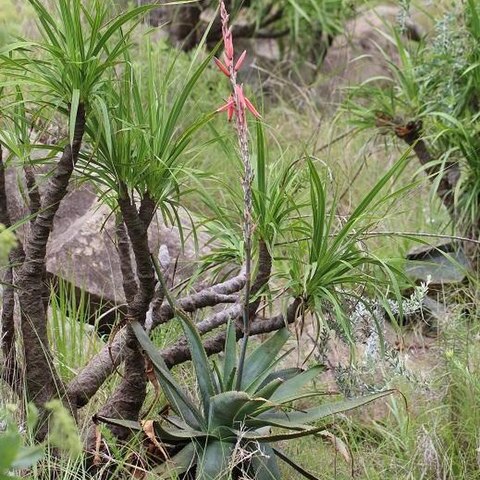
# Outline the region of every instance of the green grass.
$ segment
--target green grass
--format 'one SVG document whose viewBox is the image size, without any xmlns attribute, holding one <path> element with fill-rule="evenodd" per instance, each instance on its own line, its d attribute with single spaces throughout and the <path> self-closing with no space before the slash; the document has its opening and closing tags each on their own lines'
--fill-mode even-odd
<svg viewBox="0 0 480 480">
<path fill-rule="evenodd" d="M 361 414 L 338 418 L 327 428 L 349 447 L 353 456 L 355 477 L 362 480 L 399 479 L 411 480 L 436 478 L 476 480 L 479 468 L 480 426 L 480 347 L 478 343 L 480 329 L 473 318 L 457 312 L 449 324 L 441 326 L 436 356 L 437 368 L 426 389 L 403 382 L 400 387 L 407 399 L 408 411 L 399 397 L 392 401 L 388 411 L 373 411 L 370 417 Z M 324 165 L 332 190 L 339 194 L 339 216 L 348 216 L 385 171 L 400 157 L 402 150 L 383 137 L 373 139 L 366 132 L 332 143 L 332 139 L 341 135 L 349 128 L 345 119 L 333 123 L 331 114 L 321 112 L 312 100 L 301 113 L 294 101 L 278 99 L 263 113 L 271 153 L 283 166 L 308 154 L 319 164 Z M 64 285 L 57 294 L 52 294 L 50 334 L 54 342 L 55 359 L 64 378 L 68 379 L 96 352 L 104 345 L 89 326 L 90 315 L 83 299 L 77 300 Z M 420 182 L 385 212 L 375 229 L 379 231 L 437 233 L 445 228 L 447 219 L 445 213 L 431 194 L 429 182 L 419 174 Z M 351 479 L 351 467 L 330 441 L 320 437 L 297 440 L 285 447 L 303 466 L 322 479 Z M 226 161 L 225 151 L 220 142 L 192 154 L 189 166 L 193 171 L 214 172 L 232 187 L 238 183 L 240 169 Z M 225 86 L 219 86 L 218 75 L 213 65 L 208 67 L 196 86 L 187 107 L 207 114 L 221 104 L 226 92 Z M 379 235 L 366 241 L 368 248 L 378 255 L 402 257 L 416 243 L 406 238 Z M 118 378 L 106 383 L 93 402 L 80 413 L 80 429 L 83 435 L 92 415 L 113 390 Z M 20 23 L 20 16 L 12 1 L 2 0 L 0 4 L 0 36 L 2 25 Z M 179 326 L 172 323 L 154 333 L 154 342 L 159 347 L 170 344 L 180 330 Z M 395 184 L 389 185 L 390 191 L 410 185 L 418 169 L 413 157 Z M 202 133 L 199 142 L 209 142 L 213 131 L 225 136 L 231 127 L 219 116 L 212 121 L 212 130 Z M 64 478 L 84 478 L 80 465 L 64 457 L 60 469 Z M 177 79 L 191 63 L 191 53 L 178 55 L 172 76 Z M 199 205 L 199 192 L 187 192 L 186 203 L 197 216 L 205 213 L 204 206 Z M 191 368 L 187 365 L 174 370 L 175 375 L 188 385 L 193 379 Z M 480 300 L 466 290 L 460 293 L 472 311 L 477 312 Z M 161 59 L 169 60 L 177 54 L 160 42 L 154 46 Z M 136 62 L 147 69 L 147 52 L 139 47 L 139 55 L 132 55 Z M 299 477 L 285 466 L 286 477 L 293 480 Z M 214 189 L 214 182 L 200 179 L 205 188 Z M 120 465 L 125 454 L 112 450 Z M 48 457 L 44 467 L 48 470 L 53 467 L 53 459 Z M 153 395 L 151 391 L 145 405 L 149 405 Z M 41 475 L 38 470 L 33 472 L 33 478 Z"/>
</svg>

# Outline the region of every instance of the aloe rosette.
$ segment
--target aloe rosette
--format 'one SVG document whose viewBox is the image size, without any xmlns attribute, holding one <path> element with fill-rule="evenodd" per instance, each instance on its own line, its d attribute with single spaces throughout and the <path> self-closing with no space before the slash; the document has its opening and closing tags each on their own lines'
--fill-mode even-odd
<svg viewBox="0 0 480 480">
<path fill-rule="evenodd" d="M 171 478 L 175 474 L 182 478 L 194 478 L 198 480 L 217 480 L 235 478 L 243 472 L 258 480 L 271 480 L 281 478 L 277 463 L 277 457 L 286 462 L 307 478 L 316 479 L 280 450 L 274 447 L 274 443 L 321 432 L 325 428 L 317 423 L 327 417 L 356 408 L 392 393 L 388 390 L 360 397 L 327 403 L 303 410 L 292 407 L 298 399 L 320 395 L 319 391 L 305 391 L 305 387 L 324 369 L 320 364 L 306 370 L 291 368 L 273 371 L 289 352 L 280 354 L 290 336 L 287 329 L 280 330 L 253 350 L 246 359 L 239 390 L 234 389 L 237 383 L 237 370 L 238 362 L 235 325 L 230 323 L 227 329 L 223 361 L 210 363 L 200 337 L 193 323 L 182 316 L 181 320 L 190 348 L 199 392 L 200 404 L 196 404 L 189 395 L 179 384 L 167 367 L 160 353 L 151 341 L 142 326 L 136 322 L 131 324 L 138 340 L 152 364 L 158 381 L 173 413 L 161 415 L 159 419 L 153 422 L 156 443 L 164 446 L 165 451 L 173 452 L 173 456 L 153 470 L 157 478 Z M 142 423 L 113 419 L 99 418 L 104 422 L 123 425 L 135 430 L 142 430 Z"/>
</svg>

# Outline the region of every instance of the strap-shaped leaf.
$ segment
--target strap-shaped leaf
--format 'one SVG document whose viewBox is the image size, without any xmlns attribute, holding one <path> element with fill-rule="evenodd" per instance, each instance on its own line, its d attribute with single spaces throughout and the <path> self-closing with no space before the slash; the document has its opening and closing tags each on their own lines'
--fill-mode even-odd
<svg viewBox="0 0 480 480">
<path fill-rule="evenodd" d="M 281 379 L 275 379 L 267 385 L 262 389 L 258 391 L 257 395 L 243 406 L 239 411 L 236 417 L 236 421 L 244 423 L 249 416 L 254 415 L 260 413 L 266 409 L 271 409 L 276 405 L 269 401 L 269 397 L 273 394 L 278 387 L 283 383 Z"/>
<path fill-rule="evenodd" d="M 259 386 L 259 388 L 263 388 L 266 385 L 275 379 L 279 378 L 286 381 L 303 373 L 305 370 L 301 368 L 297 367 L 292 367 L 269 373 L 268 375 Z"/>
<path fill-rule="evenodd" d="M 207 419 L 210 411 L 210 398 L 216 394 L 215 382 L 212 369 L 209 363 L 208 357 L 199 333 L 196 327 L 187 315 L 181 309 L 177 308 L 174 300 L 168 291 L 157 259 L 152 254 L 151 258 L 158 278 L 165 292 L 166 298 L 171 307 L 181 321 L 183 329 L 189 345 L 193 364 L 195 369 L 197 382 L 199 387 L 203 405 L 204 418 Z"/>
<path fill-rule="evenodd" d="M 281 388 L 284 382 L 281 378 L 275 378 L 270 382 L 257 391 L 255 398 L 263 398 L 268 400 L 272 400 L 272 397 L 275 395 L 279 388 Z"/>
<path fill-rule="evenodd" d="M 208 357 L 197 329 L 191 320 L 185 315 L 180 315 L 181 320 L 184 332 L 188 342 L 194 367 L 196 373 L 196 377 L 202 400 L 205 418 L 208 416 L 210 409 L 210 400 L 216 393 L 215 384 L 211 368 L 209 362 Z"/>
<path fill-rule="evenodd" d="M 137 421 L 121 419 L 99 416 L 94 417 L 100 422 L 105 423 L 109 425 L 113 425 L 127 428 L 133 431 L 143 431 L 141 424 Z"/>
<path fill-rule="evenodd" d="M 306 371 L 284 382 L 271 396 L 271 401 L 280 404 L 293 401 L 297 399 L 303 387 L 310 383 L 314 378 L 324 370 L 324 366 L 318 365 L 312 367 Z"/>
<path fill-rule="evenodd" d="M 196 480 L 230 480 L 231 476 L 231 455 L 235 445 L 232 443 L 227 443 L 216 440 L 211 442 L 210 442 L 204 450 L 202 456 L 199 456 L 199 462 L 197 468 Z"/>
<path fill-rule="evenodd" d="M 277 480 L 281 478 L 281 474 L 277 464 L 273 449 L 270 445 L 266 444 L 260 446 L 260 448 L 262 455 L 255 456 L 252 460 L 252 465 L 254 472 L 254 478 L 257 480 Z"/>
<path fill-rule="evenodd" d="M 281 329 L 253 351 L 246 359 L 242 381 L 242 389 L 247 390 L 249 386 L 255 382 L 261 374 L 270 367 L 275 360 L 277 355 L 286 342 L 289 336 L 289 333 L 287 329 Z"/>
<path fill-rule="evenodd" d="M 233 320 L 229 320 L 227 327 L 226 333 L 225 350 L 224 356 L 223 377 L 223 382 L 226 389 L 231 389 L 234 383 L 234 377 L 233 373 L 236 371 L 237 363 L 237 353 L 236 332 L 235 325 Z"/>
<path fill-rule="evenodd" d="M 170 443 L 174 444 L 179 443 L 186 443 L 194 439 L 200 440 L 208 438 L 206 432 L 199 431 L 189 428 L 184 429 L 174 428 L 170 428 L 166 427 L 159 422 L 154 422 L 154 429 L 157 437 L 162 441 L 166 443 Z"/>
<path fill-rule="evenodd" d="M 317 421 L 334 414 L 341 413 L 360 407 L 384 396 L 392 394 L 395 390 L 388 390 L 381 392 L 375 393 L 355 398 L 323 404 L 319 406 L 308 409 L 304 411 L 280 412 L 269 414 L 264 414 L 262 417 L 266 419 L 279 420 L 283 420 L 288 429 L 289 422 L 296 424 L 306 424 Z"/>
<path fill-rule="evenodd" d="M 276 368 L 280 364 L 284 361 L 284 359 L 290 355 L 294 349 L 293 347 L 280 355 L 277 355 L 276 359 L 266 368 L 264 372 L 262 372 L 246 389 L 247 393 L 257 396 L 260 385 L 264 385 L 264 382 L 267 377 L 270 376 L 270 372 Z"/>
<path fill-rule="evenodd" d="M 88 53 L 93 57 L 97 56 L 104 48 L 108 41 L 116 32 L 120 31 L 121 27 L 126 23 L 134 19 L 138 22 L 141 20 L 141 15 L 156 7 L 154 5 L 145 5 L 136 7 L 117 17 L 115 20 L 103 34 L 99 38 L 97 43 L 91 46 L 92 51 Z"/>
<path fill-rule="evenodd" d="M 298 431 L 292 433 L 259 435 L 254 431 L 243 433 L 244 437 L 254 439 L 260 442 L 272 442 L 297 438 L 322 431 L 324 427 L 309 427 L 308 423 L 314 422 L 335 414 L 345 412 L 360 407 L 385 396 L 392 394 L 396 390 L 388 390 L 356 398 L 326 404 L 303 411 L 284 412 L 272 413 L 266 413 L 259 416 L 254 420 L 259 422 L 264 421 L 266 425 L 270 424 L 284 428 Z"/>
<path fill-rule="evenodd" d="M 171 406 L 177 414 L 189 424 L 192 428 L 196 429 L 206 424 L 200 412 L 190 400 L 182 389 L 175 380 L 169 371 L 163 359 L 154 344 L 152 343 L 144 329 L 138 322 L 131 322 L 131 326 L 140 344 L 153 363 L 158 380 Z"/>
</svg>

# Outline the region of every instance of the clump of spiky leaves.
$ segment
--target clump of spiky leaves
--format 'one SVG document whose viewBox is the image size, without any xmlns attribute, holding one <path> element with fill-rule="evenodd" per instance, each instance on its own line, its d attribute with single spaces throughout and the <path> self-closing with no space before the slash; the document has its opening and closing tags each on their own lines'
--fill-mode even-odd
<svg viewBox="0 0 480 480">
<path fill-rule="evenodd" d="M 174 60 L 162 77 L 158 73 L 158 57 L 149 49 L 148 63 L 144 73 L 134 66 L 132 61 L 126 54 L 124 68 L 121 74 L 114 76 L 104 85 L 102 96 L 95 102 L 87 127 L 94 149 L 83 156 L 81 164 L 81 172 L 94 181 L 104 195 L 106 199 L 126 194 L 123 190 L 134 193 L 140 198 L 147 196 L 154 200 L 165 216 L 182 228 L 177 213 L 182 186 L 190 171 L 185 162 L 185 153 L 188 149 L 196 131 L 206 124 L 211 118 L 212 114 L 201 115 L 186 124 L 182 115 L 193 88 L 211 59 L 210 55 L 180 83 L 173 82 Z"/>
<path fill-rule="evenodd" d="M 301 165 L 298 160 L 289 161 L 281 155 L 275 160 L 265 133 L 265 128 L 261 121 L 256 120 L 256 140 L 253 155 L 254 178 L 252 184 L 252 198 L 254 233 L 255 243 L 263 242 L 274 256 L 276 242 L 283 240 L 295 225 L 292 219 L 298 216 L 300 208 L 305 203 L 299 194 L 304 188 Z M 215 190 L 213 195 L 205 189 L 202 190 L 202 198 L 207 210 L 204 225 L 211 238 L 212 250 L 202 258 L 206 266 L 215 265 L 222 267 L 232 262 L 242 264 L 244 259 L 241 232 L 238 226 L 242 215 L 242 201 L 241 192 L 238 186 L 228 184 L 226 180 L 219 177 L 214 177 Z M 229 163 L 234 168 L 239 164 L 236 154 L 228 143 L 219 139 Z M 222 192 L 221 199 L 216 194 L 219 186 Z"/>
<path fill-rule="evenodd" d="M 338 401 L 303 410 L 296 410 L 290 406 L 298 399 L 320 395 L 314 391 L 302 391 L 321 371 L 321 366 L 315 366 L 305 371 L 293 368 L 276 371 L 274 369 L 285 355 L 279 355 L 289 336 L 287 329 L 280 330 L 250 353 L 245 362 L 239 390 L 235 389 L 238 379 L 237 333 L 234 324 L 230 323 L 227 329 L 223 363 L 210 365 L 200 337 L 194 325 L 186 316 L 180 315 L 184 331 L 189 343 L 199 391 L 200 405 L 196 404 L 170 373 L 163 359 L 138 322 L 132 325 L 138 340 L 153 365 L 156 377 L 174 413 L 162 415 L 154 424 L 155 437 L 162 444 L 169 447 L 175 454 L 169 461 L 155 468 L 154 473 L 160 478 L 169 478 L 174 472 L 178 475 L 194 474 L 196 479 L 209 480 L 235 477 L 237 467 L 247 472 L 251 478 L 278 480 L 280 474 L 274 457 L 282 459 L 308 478 L 315 478 L 277 448 L 271 447 L 272 443 L 318 433 L 325 427 L 314 423 L 334 414 L 349 411 L 393 392 L 385 391 L 357 398 Z M 237 445 L 251 454 L 247 465 L 236 465 L 233 456 Z M 124 426 L 137 430 L 142 430 L 142 425 L 136 422 L 127 422 L 120 419 L 100 418 L 105 422 Z M 278 428 L 279 432 L 272 432 L 272 428 Z"/>
<path fill-rule="evenodd" d="M 310 188 L 310 201 L 311 215 L 308 210 L 299 220 L 299 225 L 291 231 L 291 239 L 284 245 L 286 261 L 283 276 L 287 281 L 288 288 L 293 292 L 293 296 L 303 298 L 308 309 L 320 318 L 333 318 L 333 327 L 343 337 L 352 343 L 349 299 L 358 302 L 366 292 L 384 298 L 386 289 L 395 295 L 397 300 L 401 300 L 400 283 L 407 280 L 393 262 L 381 259 L 369 250 L 365 243 L 369 233 L 378 223 L 382 211 L 405 189 L 392 193 L 381 193 L 390 182 L 394 182 L 405 166 L 405 155 L 390 169 L 381 178 L 348 216 L 341 216 L 337 198 L 329 199 L 325 183 L 321 178 L 316 166 L 312 161 L 308 161 L 308 169 Z"/>
<path fill-rule="evenodd" d="M 407 143 L 425 146 L 427 154 L 423 156 L 416 151 L 422 166 L 432 180 L 433 190 L 441 195 L 443 181 L 451 189 L 452 207 L 447 204 L 455 227 L 459 229 L 462 235 L 478 236 L 480 181 L 478 174 L 478 157 L 474 152 L 478 151 L 478 93 L 480 86 L 479 64 L 480 26 L 480 12 L 477 1 L 470 0 L 456 6 L 456 12 L 449 11 L 438 20 L 431 41 L 420 41 L 416 47 L 405 44 L 398 32 L 393 32 L 392 41 L 396 47 L 400 63 L 389 62 L 391 78 L 385 79 L 388 85 L 380 87 L 369 81 L 352 89 L 346 108 L 353 116 L 352 121 L 360 128 L 375 129 L 382 133 L 391 133 L 405 141 L 409 130 L 416 123 L 416 132 Z"/>
</svg>

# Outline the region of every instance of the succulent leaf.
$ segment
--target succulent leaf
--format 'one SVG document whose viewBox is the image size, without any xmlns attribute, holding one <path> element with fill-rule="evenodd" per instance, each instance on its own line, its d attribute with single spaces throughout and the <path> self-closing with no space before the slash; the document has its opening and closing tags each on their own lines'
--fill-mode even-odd
<svg viewBox="0 0 480 480">
<path fill-rule="evenodd" d="M 209 431 L 212 431 L 216 428 L 222 426 L 233 426 L 236 417 L 239 411 L 247 404 L 251 401 L 251 397 L 244 392 L 230 391 L 218 394 L 211 398 L 209 419 L 208 426 Z"/>
<path fill-rule="evenodd" d="M 281 404 L 293 401 L 298 398 L 302 388 L 308 384 L 318 375 L 324 370 L 324 366 L 318 365 L 310 368 L 306 371 L 287 380 L 272 394 L 271 401 Z"/>
<path fill-rule="evenodd" d="M 281 329 L 258 347 L 247 357 L 245 364 L 244 372 L 242 380 L 242 389 L 247 390 L 258 381 L 260 375 L 262 375 L 275 361 L 277 356 L 281 349 L 285 344 L 289 336 L 289 333 L 287 329 Z"/>
<path fill-rule="evenodd" d="M 142 326 L 137 322 L 131 322 L 131 326 L 140 344 L 153 363 L 156 375 L 165 395 L 167 398 L 172 409 L 193 428 L 199 428 L 200 425 L 204 424 L 204 420 L 200 412 L 191 401 L 175 380 L 169 371 L 163 359 L 150 339 Z"/>
<path fill-rule="evenodd" d="M 216 440 L 209 443 L 203 452 L 203 454 L 199 459 L 198 468 L 196 476 L 196 480 L 229 480 L 231 477 L 231 455 L 235 445 L 232 443 L 228 443 Z"/>
<path fill-rule="evenodd" d="M 194 443 L 189 443 L 179 452 L 168 461 L 160 465 L 151 471 L 157 480 L 165 480 L 175 478 L 193 467 L 197 463 L 195 447 Z"/>
<path fill-rule="evenodd" d="M 204 414 L 207 418 L 210 408 L 210 398 L 219 393 L 216 389 L 211 367 L 204 347 L 200 336 L 195 326 L 186 315 L 182 315 L 181 317 L 182 326 L 190 348 L 192 360 L 196 373 L 196 377 L 202 400 Z"/>
</svg>

